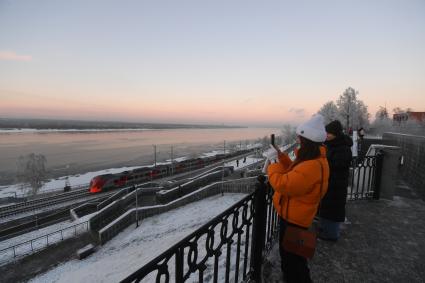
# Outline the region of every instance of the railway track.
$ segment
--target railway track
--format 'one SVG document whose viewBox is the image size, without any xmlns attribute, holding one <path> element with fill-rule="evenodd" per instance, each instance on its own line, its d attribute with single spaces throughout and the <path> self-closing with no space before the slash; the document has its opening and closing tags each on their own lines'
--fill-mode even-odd
<svg viewBox="0 0 425 283">
<path fill-rule="evenodd" d="M 61 193 L 47 197 L 32 200 L 21 203 L 0 207 L 0 219 L 5 217 L 39 209 L 57 205 L 58 204 L 86 197 L 91 194 L 85 189 L 80 189 L 71 192 Z"/>
<path fill-rule="evenodd" d="M 0 241 L 1 241 L 38 229 L 64 221 L 69 220 L 70 216 L 69 210 L 88 201 L 88 200 L 82 200 L 72 204 L 68 204 L 60 207 L 57 207 L 48 212 L 44 212 L 34 215 L 29 218 L 18 219 L 17 221 L 12 221 L 5 223 L 0 229 Z M 103 200 L 108 197 L 109 197 L 110 193 L 96 196 L 89 201 L 94 201 L 94 202 Z"/>
</svg>

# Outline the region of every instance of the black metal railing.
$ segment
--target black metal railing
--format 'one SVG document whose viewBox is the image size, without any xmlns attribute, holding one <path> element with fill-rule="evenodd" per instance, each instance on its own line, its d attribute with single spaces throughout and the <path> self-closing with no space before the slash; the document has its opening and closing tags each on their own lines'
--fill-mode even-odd
<svg viewBox="0 0 425 283">
<path fill-rule="evenodd" d="M 240 278 L 245 279 L 249 271 L 250 252 L 249 247 L 252 240 L 253 204 L 254 194 L 251 194 L 246 197 L 222 213 L 166 251 L 126 278 L 122 282 L 173 282 L 183 282 L 190 278 L 197 278 L 197 282 L 211 281 L 216 282 L 229 282 L 230 278 L 237 283 Z"/>
<path fill-rule="evenodd" d="M 199 282 L 245 282 L 251 279 L 259 282 L 264 251 L 271 248 L 271 244 L 277 233 L 277 218 L 272 207 L 271 197 L 272 191 L 267 185 L 265 176 L 259 176 L 255 192 L 247 196 L 160 255 L 126 278 L 121 282 L 184 282 L 190 279 Z"/>
<path fill-rule="evenodd" d="M 352 167 L 350 169 L 350 173 L 348 193 L 348 200 L 373 199 L 379 199 L 379 192 L 381 175 L 383 159 L 383 154 L 379 152 L 374 156 L 365 156 L 360 160 L 354 159 L 352 163 Z"/>
<path fill-rule="evenodd" d="M 267 215 L 266 218 L 267 227 L 265 237 L 265 251 L 267 252 L 271 249 L 275 239 L 277 238 L 278 234 L 279 221 L 278 220 L 278 215 L 273 205 L 272 200 L 273 195 L 274 191 L 273 190 L 268 182 L 260 183 L 261 184 L 259 185 L 264 186 L 266 192 L 265 197 Z"/>
</svg>

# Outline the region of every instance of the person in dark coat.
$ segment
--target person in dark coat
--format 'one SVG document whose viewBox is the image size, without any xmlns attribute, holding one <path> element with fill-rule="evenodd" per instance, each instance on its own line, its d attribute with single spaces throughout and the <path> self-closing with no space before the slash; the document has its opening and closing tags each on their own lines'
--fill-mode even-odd
<svg viewBox="0 0 425 283">
<path fill-rule="evenodd" d="M 318 237 L 325 240 L 337 241 L 340 235 L 340 222 L 345 222 L 345 207 L 346 203 L 349 174 L 349 169 L 351 164 L 352 156 L 351 147 L 353 143 L 352 139 L 343 133 L 343 129 L 341 123 L 337 120 L 335 120 L 326 125 L 327 138 L 325 144 L 327 148 L 327 157 L 330 169 L 330 173 L 328 190 L 322 201 L 319 211 L 320 221 L 320 230 Z"/>
</svg>

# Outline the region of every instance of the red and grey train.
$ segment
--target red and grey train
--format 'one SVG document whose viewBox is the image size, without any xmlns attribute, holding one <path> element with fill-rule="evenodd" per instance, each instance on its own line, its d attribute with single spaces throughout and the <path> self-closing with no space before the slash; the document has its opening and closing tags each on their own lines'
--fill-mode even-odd
<svg viewBox="0 0 425 283">
<path fill-rule="evenodd" d="M 249 152 L 249 150 L 243 150 L 232 153 L 226 154 L 218 154 L 214 156 L 184 160 L 173 164 L 173 169 L 171 164 L 165 164 L 154 167 L 142 167 L 129 171 L 125 171 L 114 174 L 107 174 L 99 175 L 93 178 L 90 183 L 89 190 L 90 193 L 97 193 L 129 185 L 145 182 L 171 175 L 171 173 L 176 174 L 204 167 L 224 159 L 234 157 Z"/>
</svg>

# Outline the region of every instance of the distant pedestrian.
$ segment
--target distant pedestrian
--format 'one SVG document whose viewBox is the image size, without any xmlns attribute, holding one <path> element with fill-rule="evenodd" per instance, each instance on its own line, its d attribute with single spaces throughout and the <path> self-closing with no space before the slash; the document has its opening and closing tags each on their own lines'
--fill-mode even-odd
<svg viewBox="0 0 425 283">
<path fill-rule="evenodd" d="M 239 167 L 239 159 L 236 159 L 236 167 Z"/>
<path fill-rule="evenodd" d="M 246 163 L 246 155 L 243 160 L 243 163 Z"/>
<path fill-rule="evenodd" d="M 330 172 L 328 191 L 324 197 L 319 211 L 320 221 L 320 225 L 319 238 L 332 241 L 337 241 L 340 235 L 340 222 L 344 222 L 345 218 L 345 210 L 349 173 L 352 157 L 351 146 L 354 144 L 351 138 L 343 133 L 343 129 L 341 124 L 337 119 L 326 125 L 327 139 L 325 143 L 327 150 L 327 156 Z"/>
<path fill-rule="evenodd" d="M 365 131 L 363 127 L 361 127 L 358 131 L 358 135 L 360 140 L 363 140 L 364 134 L 365 136 Z"/>
</svg>

